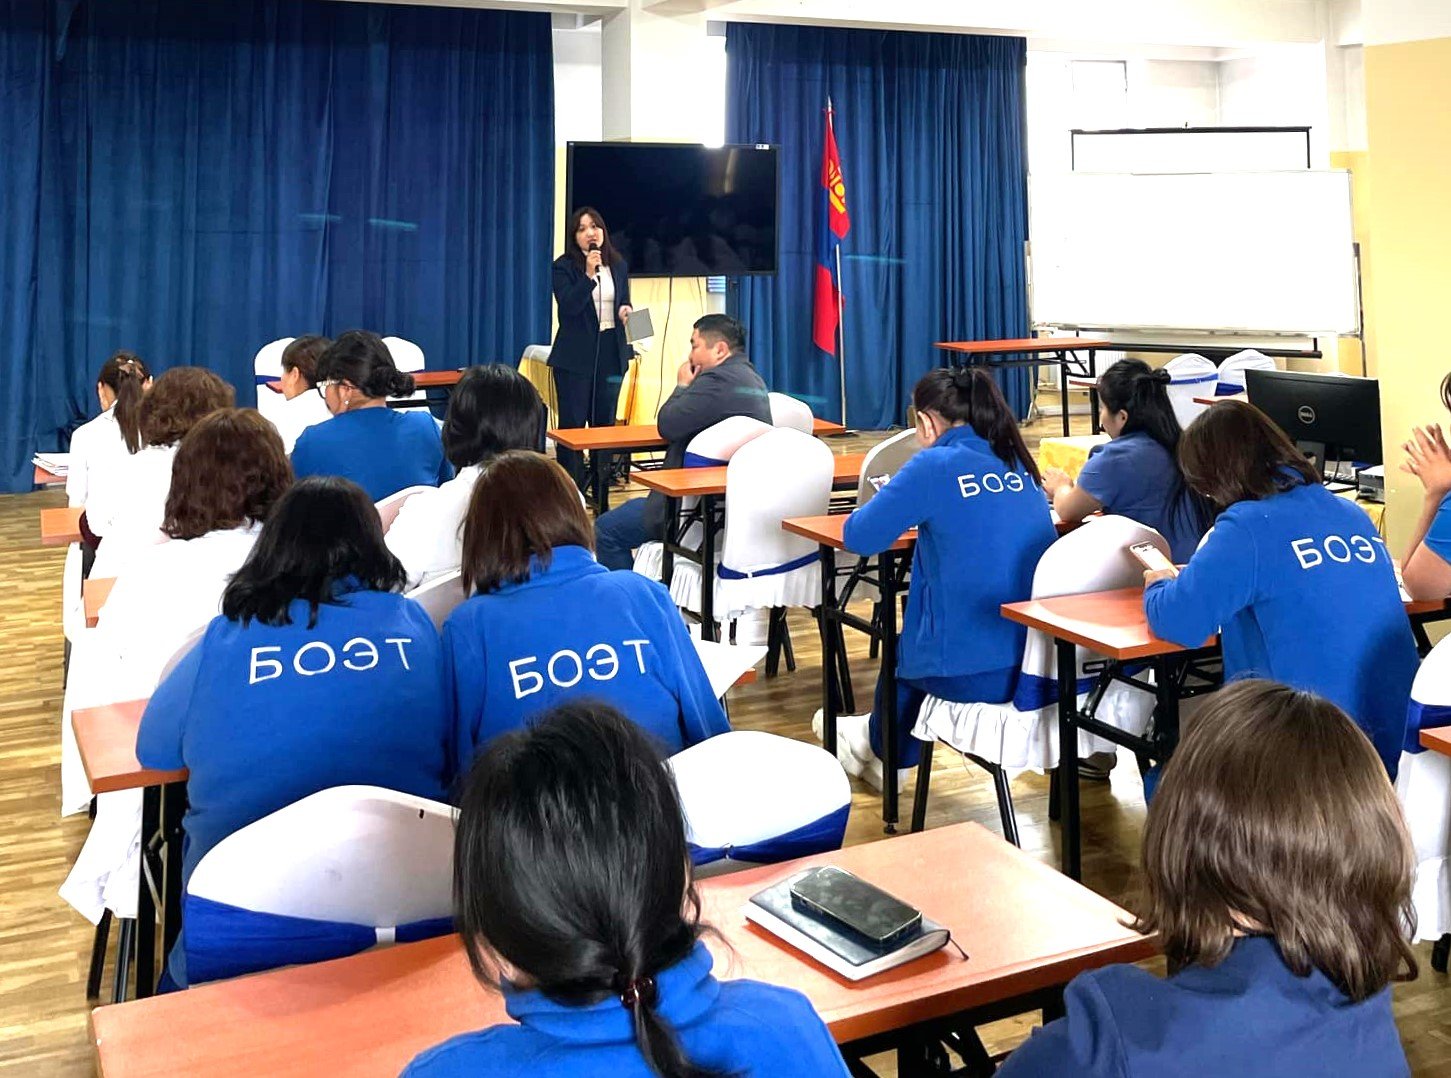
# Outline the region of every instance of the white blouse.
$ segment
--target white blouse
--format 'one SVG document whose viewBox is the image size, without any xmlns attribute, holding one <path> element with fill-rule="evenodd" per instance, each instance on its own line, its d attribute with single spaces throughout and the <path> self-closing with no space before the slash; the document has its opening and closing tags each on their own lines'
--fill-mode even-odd
<svg viewBox="0 0 1451 1078">
<path fill-rule="evenodd" d="M 161 530 L 171 482 L 172 465 L 177 446 L 147 446 L 119 461 L 117 467 L 104 477 L 104 484 L 90 493 L 86 513 L 90 528 L 103 539 L 91 574 L 98 577 L 117 577 L 138 552 L 166 540 Z"/>
<path fill-rule="evenodd" d="M 616 291 L 611 269 L 603 264 L 597 272 L 596 307 L 601 331 L 613 328 L 615 324 L 615 301 Z"/>
<path fill-rule="evenodd" d="M 385 536 L 387 547 L 403 564 L 408 576 L 407 588 L 411 590 L 459 567 L 461 563 L 463 525 L 475 483 L 481 471 L 480 465 L 462 468 L 455 477 L 437 487 L 415 493 L 405 501 Z"/>
<path fill-rule="evenodd" d="M 284 450 L 290 457 L 298 437 L 309 427 L 333 418 L 323 398 L 313 390 L 309 390 L 273 406 L 268 416 L 278 431 L 284 445 Z"/>
<path fill-rule="evenodd" d="M 86 508 L 90 494 L 101 487 L 115 471 L 122 459 L 131 455 L 125 444 L 112 406 L 97 417 L 80 426 L 71 435 L 66 490 L 69 506 Z"/>
</svg>

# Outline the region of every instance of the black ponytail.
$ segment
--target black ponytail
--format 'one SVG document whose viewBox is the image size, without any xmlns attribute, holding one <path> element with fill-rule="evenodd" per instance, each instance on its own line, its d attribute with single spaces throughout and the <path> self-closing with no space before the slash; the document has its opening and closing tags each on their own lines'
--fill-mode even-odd
<svg viewBox="0 0 1451 1078">
<path fill-rule="evenodd" d="M 143 440 L 140 431 L 140 410 L 146 382 L 150 379 L 150 372 L 140 357 L 131 352 L 122 350 L 113 354 L 102 367 L 98 377 L 98 383 L 107 386 L 115 395 L 114 414 L 128 452 L 134 454 L 143 446 Z"/>
<path fill-rule="evenodd" d="M 994 454 L 1010 468 L 1019 467 L 1041 485 L 1041 477 L 1037 463 L 1028 450 L 1016 420 L 992 375 L 983 367 L 966 366 L 953 368 L 938 368 L 927 373 L 914 387 L 913 404 L 917 412 L 934 411 L 951 423 L 966 423 L 990 445 Z"/>
<path fill-rule="evenodd" d="M 410 395 L 415 391 L 416 385 L 413 375 L 398 370 L 386 345 L 375 333 L 359 330 L 349 330 L 340 335 L 317 360 L 317 381 L 347 381 L 369 398 Z"/>
<path fill-rule="evenodd" d="M 640 728 L 602 702 L 575 701 L 548 710 L 526 727 L 496 738 L 474 763 L 462 786 L 455 840 L 454 869 L 455 917 L 473 971 L 481 979 L 498 985 L 500 959 L 549 999 L 567 1006 L 592 1006 L 612 997 L 630 1011 L 639 1051 L 654 1074 L 667 1078 L 724 1078 L 689 1061 L 658 1011 L 657 977 L 690 955 L 701 933 L 699 900 L 691 879 L 683 818 L 675 788 L 656 746 Z"/>
</svg>

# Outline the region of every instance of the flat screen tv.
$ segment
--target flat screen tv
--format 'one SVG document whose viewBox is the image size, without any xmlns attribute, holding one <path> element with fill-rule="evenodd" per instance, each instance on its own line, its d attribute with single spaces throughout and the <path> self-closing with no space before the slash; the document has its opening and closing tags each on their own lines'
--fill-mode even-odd
<svg viewBox="0 0 1451 1078">
<path fill-rule="evenodd" d="M 683 144 L 571 142 L 568 146 L 566 178 L 566 212 L 583 205 L 594 206 L 603 218 L 614 246 L 627 262 L 631 276 L 645 277 L 767 275 L 777 272 L 778 150 L 769 146 L 736 145 L 717 147 Z"/>
</svg>

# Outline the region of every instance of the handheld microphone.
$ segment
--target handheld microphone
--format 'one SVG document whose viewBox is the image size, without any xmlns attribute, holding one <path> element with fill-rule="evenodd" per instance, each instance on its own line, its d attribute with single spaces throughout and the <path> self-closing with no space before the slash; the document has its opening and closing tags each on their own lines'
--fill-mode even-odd
<svg viewBox="0 0 1451 1078">
<path fill-rule="evenodd" d="M 600 244 L 593 242 L 591 242 L 588 247 L 588 252 L 596 252 L 600 250 Z"/>
</svg>

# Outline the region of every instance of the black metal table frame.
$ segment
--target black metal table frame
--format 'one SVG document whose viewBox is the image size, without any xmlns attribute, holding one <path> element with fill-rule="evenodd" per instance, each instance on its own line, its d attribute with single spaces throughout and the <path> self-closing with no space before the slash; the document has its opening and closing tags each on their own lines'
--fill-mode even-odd
<svg viewBox="0 0 1451 1078">
<path fill-rule="evenodd" d="M 124 1002 L 129 967 L 134 964 L 134 998 L 145 998 L 154 994 L 157 981 L 156 929 L 159 912 L 162 925 L 162 963 L 163 968 L 181 930 L 182 822 L 187 806 L 187 789 L 185 780 L 161 785 L 145 786 L 142 791 L 141 843 L 136 916 L 134 923 L 122 921 L 119 934 L 113 1002 Z"/>
<path fill-rule="evenodd" d="M 1035 353 L 1036 358 L 1015 360 L 997 359 L 990 355 L 981 356 L 948 350 L 950 366 L 979 366 L 1004 369 L 1034 367 L 1055 362 L 1060 368 L 1060 390 L 1062 433 L 1064 437 L 1070 436 L 1069 391 L 1069 376 L 1091 379 L 1096 384 L 1096 359 L 1097 347 L 1065 348 Z M 1090 401 L 1091 429 L 1095 435 L 1100 431 L 1096 388 L 1089 388 Z M 1086 358 L 1079 358 L 1078 352 L 1086 353 Z M 1006 352 L 1001 355 L 1015 354 Z"/>
<path fill-rule="evenodd" d="M 699 495 L 696 505 L 689 512 L 682 510 L 682 498 L 670 496 L 667 529 L 662 543 L 661 582 L 670 590 L 673 575 L 675 558 L 680 557 L 700 567 L 700 614 L 684 610 L 685 615 L 697 617 L 700 622 L 703 640 L 718 641 L 714 617 L 715 555 L 719 528 L 723 525 L 724 494 Z M 685 534 L 693 523 L 701 523 L 702 543 L 698 550 L 683 545 Z"/>
</svg>

